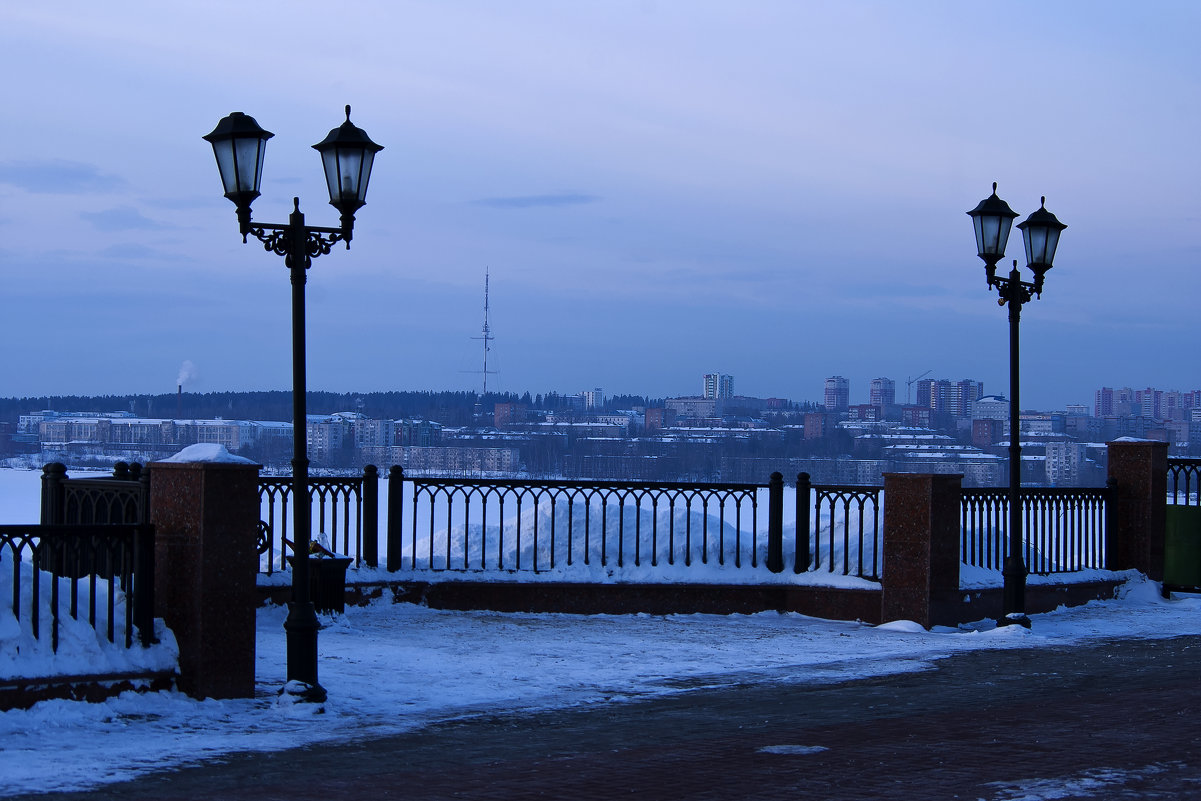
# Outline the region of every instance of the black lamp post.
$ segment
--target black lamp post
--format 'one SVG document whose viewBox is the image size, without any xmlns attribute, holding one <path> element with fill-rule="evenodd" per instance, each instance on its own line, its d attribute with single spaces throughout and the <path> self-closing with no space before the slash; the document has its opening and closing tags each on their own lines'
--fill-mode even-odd
<svg viewBox="0 0 1201 801">
<path fill-rule="evenodd" d="M 308 489 L 305 332 L 305 282 L 312 259 L 329 253 L 333 245 L 342 240 L 349 250 L 356 211 L 364 205 L 374 155 L 383 148 L 350 122 L 350 105 L 345 106 L 346 121 L 313 148 L 321 152 L 331 203 L 341 213 L 340 228 L 307 226 L 297 198 L 287 224 L 251 223 L 251 203 L 258 197 L 266 142 L 273 134 L 261 128 L 253 118 L 241 112 L 230 113 L 204 139 L 211 142 L 227 198 L 235 203 L 243 242 L 252 234 L 267 250 L 283 256 L 290 273 L 292 294 L 293 382 L 293 552 L 292 600 L 284 626 L 287 633 L 287 679 L 305 684 L 305 689 L 294 694 L 312 701 L 324 701 L 326 693 L 318 681 L 317 648 L 318 623 L 310 593 L 308 553 L 310 548 L 311 512 Z"/>
<path fill-rule="evenodd" d="M 1010 339 L 1010 414 L 1009 459 L 1010 475 L 1008 493 L 1009 521 L 1009 546 L 1003 569 L 1004 584 L 1002 624 L 1017 623 L 1028 627 L 1030 623 L 1025 611 L 1025 594 L 1027 569 L 1022 550 L 1020 494 L 1021 487 L 1019 369 L 1019 324 L 1022 305 L 1041 295 L 1046 272 L 1051 269 L 1060 234 L 1066 226 L 1045 209 L 1045 196 L 1042 207 L 1017 226 L 1023 233 L 1028 267 L 1034 274 L 1033 282 L 1023 282 L 1015 259 L 1008 277 L 996 277 L 996 264 L 1003 257 L 1013 221 L 1018 215 L 997 195 L 995 182 L 992 194 L 967 213 L 973 218 L 979 257 L 985 262 L 988 287 L 998 289 L 999 305 L 1009 305 Z"/>
</svg>

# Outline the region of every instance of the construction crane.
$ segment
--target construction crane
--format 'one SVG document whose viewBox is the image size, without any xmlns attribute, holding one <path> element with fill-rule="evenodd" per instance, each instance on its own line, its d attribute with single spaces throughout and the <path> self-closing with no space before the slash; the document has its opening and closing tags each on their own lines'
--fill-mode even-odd
<svg viewBox="0 0 1201 801">
<path fill-rule="evenodd" d="M 928 370 L 914 378 L 907 379 L 906 384 L 907 390 L 906 401 L 906 405 L 911 405 L 911 389 L 913 384 L 924 377 L 930 374 L 933 370 Z"/>
</svg>

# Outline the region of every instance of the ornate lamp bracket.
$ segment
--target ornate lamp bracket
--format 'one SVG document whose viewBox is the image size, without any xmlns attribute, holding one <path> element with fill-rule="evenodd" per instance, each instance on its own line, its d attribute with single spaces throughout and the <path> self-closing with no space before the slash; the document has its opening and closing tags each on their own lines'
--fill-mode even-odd
<svg viewBox="0 0 1201 801">
<path fill-rule="evenodd" d="M 310 267 L 312 259 L 329 254 L 333 246 L 339 242 L 345 242 L 348 249 L 351 238 L 351 228 L 313 227 L 304 225 L 298 198 L 294 198 L 294 209 L 289 224 L 252 223 L 248 216 L 242 228 L 245 243 L 250 235 L 263 243 L 264 249 L 284 257 L 288 267 L 297 266 L 293 262 L 298 259 L 306 269 Z"/>
</svg>

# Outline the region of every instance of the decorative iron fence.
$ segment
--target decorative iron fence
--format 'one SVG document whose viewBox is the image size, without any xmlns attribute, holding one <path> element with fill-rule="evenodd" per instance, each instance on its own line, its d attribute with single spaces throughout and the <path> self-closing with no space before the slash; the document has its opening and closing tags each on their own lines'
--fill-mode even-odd
<svg viewBox="0 0 1201 801">
<path fill-rule="evenodd" d="M 84 613 L 88 624 L 112 642 L 132 647 L 136 628 L 141 647 L 154 643 L 154 528 L 147 524 L 133 525 L 0 525 L 0 585 L 11 583 L 11 612 L 23 629 L 27 622 L 33 639 L 41 641 L 46 634 L 45 617 L 49 616 L 49 634 L 52 651 L 58 651 L 60 622 L 67 615 L 78 621 Z"/>
<path fill-rule="evenodd" d="M 410 569 L 542 572 L 575 565 L 609 567 L 697 563 L 757 567 L 764 557 L 760 546 L 766 546 L 766 534 L 759 525 L 757 492 L 765 487 L 749 484 L 706 484 L 446 478 L 420 477 L 406 480 L 412 487 L 412 505 L 406 535 L 400 544 L 399 565 Z M 389 507 L 390 536 L 405 529 L 391 525 L 404 519 L 402 506 Z"/>
<path fill-rule="evenodd" d="M 149 522 L 149 471 L 144 471 L 139 463 L 117 462 L 114 466 L 112 477 L 69 477 L 63 464 L 51 463 L 44 466 L 42 480 L 42 503 L 41 522 L 46 525 L 83 524 L 123 524 L 130 525 Z"/>
<path fill-rule="evenodd" d="M 769 484 L 484 479 L 439 477 L 406 477 L 399 467 L 391 468 L 388 484 L 387 569 L 468 572 L 492 571 L 585 574 L 590 571 L 633 570 L 641 568 L 694 568 L 705 565 L 742 570 L 781 572 L 790 564 L 796 572 L 827 572 L 874 578 L 880 576 L 880 488 L 812 486 L 805 473 L 798 477 L 795 536 L 785 537 L 783 477 L 776 473 Z"/>
<path fill-rule="evenodd" d="M 808 553 L 808 560 L 796 559 L 794 569 L 798 573 L 806 571 L 823 571 L 878 580 L 882 574 L 882 487 L 851 485 L 811 485 L 809 473 L 798 474 L 796 485 L 796 554 Z M 802 534 L 807 534 L 807 544 L 803 545 Z"/>
<path fill-rule="evenodd" d="M 1181 505 L 1196 506 L 1201 505 L 1201 459 L 1180 458 L 1170 457 L 1168 461 L 1168 503 L 1172 505 Z"/>
<path fill-rule="evenodd" d="M 370 567 L 378 566 L 379 496 L 377 467 L 368 464 L 361 476 L 332 478 L 318 477 L 309 479 L 309 502 L 313 505 L 311 537 L 319 541 L 326 540 L 326 546 L 333 551 L 352 557 L 356 568 L 364 564 Z M 260 551 L 260 572 L 271 574 L 282 567 L 291 556 L 291 537 L 293 480 L 286 476 L 264 476 L 259 478 L 259 493 L 262 512 Z"/>
<path fill-rule="evenodd" d="M 1019 496 L 1022 512 L 1024 558 L 1030 573 L 1045 575 L 1091 569 L 1105 569 L 1108 561 L 1108 520 L 1113 511 L 1111 487 L 1077 489 L 1053 488 L 1023 488 Z M 964 564 L 992 570 L 1002 569 L 1009 542 L 1009 505 L 1007 488 L 970 488 L 962 490 L 961 511 L 961 559 Z"/>
</svg>

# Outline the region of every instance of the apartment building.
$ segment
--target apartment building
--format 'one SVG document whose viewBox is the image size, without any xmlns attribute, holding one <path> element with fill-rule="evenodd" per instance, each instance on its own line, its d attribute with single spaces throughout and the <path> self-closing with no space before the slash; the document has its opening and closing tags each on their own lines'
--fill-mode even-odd
<svg viewBox="0 0 1201 801">
<path fill-rule="evenodd" d="M 871 405 L 883 408 L 895 405 L 895 381 L 888 378 L 875 378 L 870 382 L 869 389 L 869 402 Z"/>
<path fill-rule="evenodd" d="M 719 373 L 704 374 L 702 397 L 710 399 L 728 399 L 734 397 L 733 384 L 733 376 Z"/>
<path fill-rule="evenodd" d="M 842 412 L 847 410 L 849 406 L 849 381 L 841 376 L 835 376 L 825 379 L 824 396 L 824 406 L 828 412 Z"/>
</svg>

